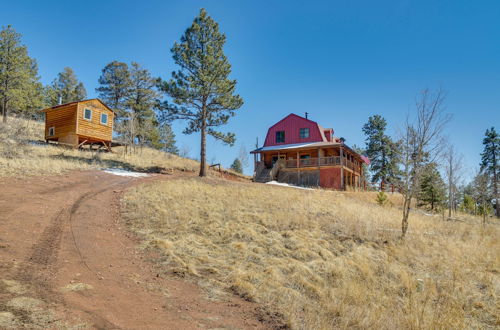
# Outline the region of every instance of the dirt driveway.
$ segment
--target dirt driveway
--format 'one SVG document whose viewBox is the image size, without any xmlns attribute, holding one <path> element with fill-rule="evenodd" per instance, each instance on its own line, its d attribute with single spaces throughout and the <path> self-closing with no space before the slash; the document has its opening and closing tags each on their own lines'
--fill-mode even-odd
<svg viewBox="0 0 500 330">
<path fill-rule="evenodd" d="M 0 179 L 0 328 L 13 327 L 47 328 L 144 329 L 177 329 L 226 328 L 231 329 L 266 328 L 270 326 L 259 321 L 256 305 L 234 297 L 231 301 L 219 302 L 208 301 L 197 286 L 182 280 L 161 275 L 152 261 L 155 256 L 138 248 L 139 241 L 124 228 L 124 224 L 119 216 L 119 198 L 126 188 L 143 181 L 152 180 L 174 179 L 178 175 L 135 178 L 118 176 L 99 171 L 75 172 L 66 175 L 23 179 Z"/>
</svg>

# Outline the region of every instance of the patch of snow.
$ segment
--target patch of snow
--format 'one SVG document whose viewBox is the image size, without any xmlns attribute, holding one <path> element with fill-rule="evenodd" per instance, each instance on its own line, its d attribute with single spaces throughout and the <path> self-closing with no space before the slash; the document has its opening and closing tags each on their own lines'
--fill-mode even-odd
<svg viewBox="0 0 500 330">
<path fill-rule="evenodd" d="M 282 183 L 275 181 L 270 181 L 265 183 L 267 184 L 280 186 L 293 188 L 297 189 L 308 190 L 315 190 L 311 188 L 302 187 L 288 184 L 284 183 Z"/>
<path fill-rule="evenodd" d="M 108 169 L 103 169 L 104 172 L 110 174 L 121 176 L 132 177 L 147 177 L 150 175 L 149 174 L 137 172 L 129 171 L 121 169 L 115 168 L 106 168 Z"/>
</svg>

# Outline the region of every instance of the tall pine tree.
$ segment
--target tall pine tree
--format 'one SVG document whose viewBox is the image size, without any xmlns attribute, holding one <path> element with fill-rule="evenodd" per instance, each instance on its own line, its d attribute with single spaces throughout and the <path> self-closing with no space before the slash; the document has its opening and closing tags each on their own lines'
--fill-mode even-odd
<svg viewBox="0 0 500 330">
<path fill-rule="evenodd" d="M 40 104 L 34 104 L 30 102 L 38 100 L 41 89 L 38 76 L 36 61 L 29 57 L 26 46 L 21 44 L 21 34 L 17 33 L 10 25 L 0 30 L 0 107 L 4 124 L 7 120 L 7 117 L 11 110 L 23 111 L 31 106 L 40 106 Z M 31 95 L 34 99 L 29 99 Z"/>
<path fill-rule="evenodd" d="M 368 121 L 363 127 L 363 131 L 366 136 L 366 154 L 370 161 L 370 169 L 372 173 L 372 183 L 379 182 L 383 184 L 390 183 L 394 184 L 398 182 L 399 178 L 398 172 L 399 156 L 396 145 L 389 136 L 385 134 L 387 123 L 385 119 L 379 115 L 370 116 Z"/>
<path fill-rule="evenodd" d="M 58 103 L 64 104 L 72 102 L 84 100 L 87 95 L 86 90 L 82 82 L 79 81 L 76 75 L 73 70 L 69 67 L 65 67 L 62 72 L 59 73 L 57 77 L 47 89 L 47 102 L 50 106 L 54 106 L 60 104 Z"/>
<path fill-rule="evenodd" d="M 127 120 L 136 120 L 136 130 L 133 134 L 142 145 L 152 141 L 157 132 L 158 123 L 154 109 L 157 104 L 157 100 L 160 94 L 156 91 L 156 87 L 158 84 L 158 79 L 151 76 L 150 72 L 142 67 L 137 62 L 131 62 L 130 77 L 131 82 L 126 104 L 131 116 Z"/>
<path fill-rule="evenodd" d="M 171 97 L 172 102 L 165 102 L 164 107 L 170 120 L 187 120 L 188 124 L 184 131 L 185 135 L 200 132 L 200 176 L 206 176 L 206 138 L 207 134 L 225 143 L 233 145 L 236 137 L 233 133 L 223 133 L 217 130 L 217 127 L 227 124 L 229 118 L 235 115 L 235 111 L 243 105 L 243 100 L 239 95 L 235 94 L 236 80 L 228 79 L 231 72 L 231 66 L 223 51 L 226 38 L 219 30 L 219 26 L 207 13 L 205 9 L 201 9 L 199 16 L 195 18 L 191 26 L 186 30 L 179 43 L 176 42 L 171 50 L 176 64 L 181 68 L 177 71 L 172 73 L 172 79 L 162 85 L 162 89 Z"/>
<path fill-rule="evenodd" d="M 116 122 L 126 115 L 126 101 L 130 93 L 130 89 L 132 84 L 128 65 L 125 63 L 117 61 L 113 61 L 105 66 L 102 71 L 102 73 L 98 80 L 100 86 L 96 90 L 100 98 L 118 114 L 114 117 Z"/>
<path fill-rule="evenodd" d="M 492 195 L 494 196 L 495 202 L 495 210 L 496 216 L 500 218 L 500 211 L 498 185 L 498 177 L 500 173 L 500 137 L 496 131 L 494 127 L 490 128 L 492 129 L 487 129 L 483 141 L 484 149 L 481 155 L 482 159 L 481 166 L 481 170 L 489 176 L 491 184 Z"/>
</svg>

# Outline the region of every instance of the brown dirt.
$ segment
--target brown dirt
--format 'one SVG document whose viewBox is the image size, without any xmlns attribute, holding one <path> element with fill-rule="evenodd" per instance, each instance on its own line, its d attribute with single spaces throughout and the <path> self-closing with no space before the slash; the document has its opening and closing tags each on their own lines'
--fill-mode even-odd
<svg viewBox="0 0 500 330">
<path fill-rule="evenodd" d="M 234 296 L 227 301 L 209 301 L 196 285 L 164 274 L 154 262 L 156 255 L 138 248 L 139 240 L 127 230 L 119 216 L 119 199 L 124 190 L 133 185 L 144 181 L 170 179 L 190 174 L 158 175 L 141 179 L 117 176 L 98 171 L 89 171 L 58 176 L 0 180 L 0 327 L 79 328 L 110 329 L 196 329 L 200 328 L 259 329 L 273 327 L 272 323 L 262 323 L 258 306 Z"/>
</svg>

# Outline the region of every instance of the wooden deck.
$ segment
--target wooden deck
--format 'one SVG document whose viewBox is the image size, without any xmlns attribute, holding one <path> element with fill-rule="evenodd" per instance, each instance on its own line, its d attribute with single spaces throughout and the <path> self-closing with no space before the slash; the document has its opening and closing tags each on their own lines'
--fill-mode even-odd
<svg viewBox="0 0 500 330">
<path fill-rule="evenodd" d="M 289 159 L 284 161 L 284 168 L 308 168 L 312 167 L 335 166 L 343 166 L 348 169 L 354 172 L 359 173 L 357 166 L 351 161 L 345 158 L 338 156 L 334 156 L 330 157 L 311 158 L 299 159 Z"/>
</svg>

